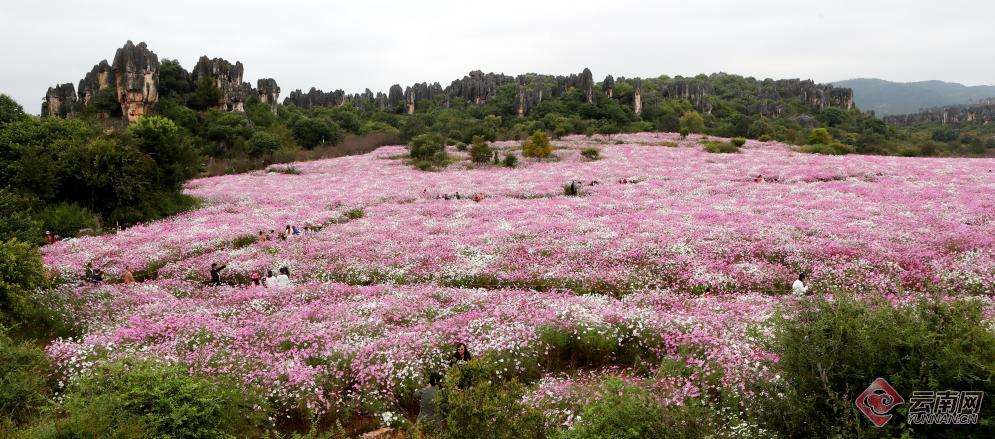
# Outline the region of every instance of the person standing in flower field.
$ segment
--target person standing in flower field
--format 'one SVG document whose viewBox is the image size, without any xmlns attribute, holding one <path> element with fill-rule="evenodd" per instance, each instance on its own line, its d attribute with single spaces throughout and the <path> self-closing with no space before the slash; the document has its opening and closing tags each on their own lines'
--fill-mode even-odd
<svg viewBox="0 0 995 439">
<path fill-rule="evenodd" d="M 136 282 L 133 274 L 131 270 L 129 265 L 126 265 L 124 272 L 123 279 L 123 283 L 127 285 L 128 284 L 132 284 Z"/>
<path fill-rule="evenodd" d="M 289 287 L 291 286 L 289 269 L 287 267 L 283 267 L 279 269 L 280 274 L 274 279 L 274 284 L 276 287 L 283 288 Z"/>
<path fill-rule="evenodd" d="M 267 271 L 267 276 L 264 280 L 264 286 L 268 288 L 269 287 L 275 287 L 276 285 L 276 278 L 273 273 L 271 269 Z"/>
<path fill-rule="evenodd" d="M 92 262 L 87 262 L 85 269 L 85 280 L 88 281 L 93 281 L 95 273 L 94 268 L 93 270 Z"/>
<path fill-rule="evenodd" d="M 211 280 L 211 285 L 216 286 L 220 286 L 221 284 L 220 271 L 227 267 L 224 265 L 218 266 L 218 263 L 212 263 L 210 272 Z"/>
<path fill-rule="evenodd" d="M 457 343 L 453 358 L 449 362 L 449 367 L 459 367 L 468 363 L 472 358 L 465 343 L 461 342 Z M 456 388 L 463 389 L 470 387 L 472 381 L 472 377 L 468 375 L 468 371 L 463 370 Z"/>
<path fill-rule="evenodd" d="M 258 233 L 256 240 L 258 243 L 264 242 L 268 239 L 267 238 L 263 231 L 261 229 Z"/>
<path fill-rule="evenodd" d="M 800 272 L 797 280 L 795 280 L 792 286 L 792 293 L 797 296 L 803 296 L 807 293 L 808 287 L 804 284 L 805 274 Z"/>
<path fill-rule="evenodd" d="M 437 413 L 438 411 L 435 399 L 442 377 L 440 373 L 434 372 L 430 375 L 429 384 L 423 388 L 415 390 L 415 395 L 419 400 L 420 404 L 417 422 L 426 424 L 432 427 L 436 426 L 438 419 Z"/>
</svg>

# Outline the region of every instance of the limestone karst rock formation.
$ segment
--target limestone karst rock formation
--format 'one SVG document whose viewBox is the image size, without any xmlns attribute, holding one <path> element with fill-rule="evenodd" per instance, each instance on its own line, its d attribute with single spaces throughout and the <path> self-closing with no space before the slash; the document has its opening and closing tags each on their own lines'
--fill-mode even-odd
<svg viewBox="0 0 995 439">
<path fill-rule="evenodd" d="M 275 79 L 271 78 L 257 79 L 257 92 L 260 102 L 269 106 L 272 113 L 276 115 L 280 88 Z"/>
<path fill-rule="evenodd" d="M 957 105 L 924 109 L 917 113 L 901 115 L 890 115 L 883 118 L 887 123 L 902 124 L 910 124 L 924 122 L 937 122 L 942 124 L 955 123 L 976 122 L 987 124 L 995 120 L 995 97 L 978 103 L 961 105 Z"/>
<path fill-rule="evenodd" d="M 244 67 L 239 60 L 234 65 L 221 58 L 211 59 L 203 55 L 198 61 L 191 74 L 192 79 L 195 84 L 203 77 L 211 78 L 216 86 L 221 92 L 221 96 L 216 105 L 217 110 L 244 113 L 244 103 L 252 91 L 250 84 L 243 82 Z"/>
<path fill-rule="evenodd" d="M 91 105 L 97 93 L 109 87 L 116 87 L 116 81 L 112 66 L 105 60 L 103 60 L 94 66 L 91 71 L 87 73 L 83 79 L 79 81 L 79 85 L 77 89 L 80 104 L 84 107 Z"/>
<path fill-rule="evenodd" d="M 615 81 L 612 75 L 608 75 L 602 82 L 602 90 L 608 98 L 612 98 L 615 86 Z"/>
<path fill-rule="evenodd" d="M 41 113 L 41 117 L 66 117 L 74 115 L 78 112 L 78 108 L 77 95 L 75 89 L 71 83 L 66 83 L 49 88 L 42 104 Z"/>
<path fill-rule="evenodd" d="M 642 82 L 640 78 L 636 78 L 632 80 L 633 84 L 633 110 L 636 115 L 640 115 L 642 111 Z"/>
<path fill-rule="evenodd" d="M 159 63 L 157 55 L 149 50 L 144 42 L 134 45 L 130 40 L 116 52 L 112 66 L 116 86 L 123 115 L 130 123 L 148 113 L 159 97 L 157 90 L 158 85 Z"/>
</svg>

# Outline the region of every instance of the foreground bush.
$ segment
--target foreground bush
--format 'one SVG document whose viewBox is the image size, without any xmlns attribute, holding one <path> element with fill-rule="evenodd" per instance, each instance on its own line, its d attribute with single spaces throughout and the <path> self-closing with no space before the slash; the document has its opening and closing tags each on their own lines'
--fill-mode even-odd
<svg viewBox="0 0 995 439">
<path fill-rule="evenodd" d="M 40 256 L 33 245 L 13 239 L 6 241 L 0 241 L 0 324 L 17 325 L 36 321 L 42 312 L 30 298 L 30 293 L 46 284 L 44 267 Z"/>
<path fill-rule="evenodd" d="M 447 438 L 539 438 L 546 436 L 542 411 L 525 405 L 521 401 L 527 387 L 519 381 L 514 371 L 509 372 L 507 368 L 494 361 L 486 359 L 476 359 L 463 366 L 451 368 L 445 379 L 444 387 L 437 396 L 437 401 L 445 419 L 444 427 L 438 431 L 440 437 Z"/>
<path fill-rule="evenodd" d="M 21 425 L 29 421 L 47 403 L 50 396 L 49 376 L 52 368 L 44 352 L 34 344 L 14 341 L 7 336 L 4 328 L 0 325 L 0 434 L 5 426 L 10 427 Z"/>
<path fill-rule="evenodd" d="M 243 437 L 263 423 L 262 412 L 256 400 L 229 384 L 189 375 L 183 367 L 161 365 L 149 362 L 136 361 L 97 366 L 92 375 L 82 378 L 68 387 L 61 408 L 65 416 L 37 427 L 29 433 L 31 437 L 155 437 L 198 438 Z"/>
<path fill-rule="evenodd" d="M 781 357 L 774 367 L 779 379 L 765 387 L 766 394 L 756 398 L 763 408 L 760 420 L 784 434 L 793 437 L 854 436 L 897 437 L 903 434 L 949 437 L 995 437 L 995 405 L 984 400 L 978 426 L 946 426 L 926 427 L 904 425 L 913 391 L 980 390 L 991 396 L 995 390 L 995 334 L 982 315 L 982 304 L 972 300 L 962 300 L 951 303 L 924 299 L 908 305 L 892 306 L 886 302 L 870 304 L 846 297 L 831 301 L 819 299 L 802 304 L 796 316 L 779 319 L 772 349 Z M 881 429 L 876 428 L 856 410 L 853 400 L 878 377 L 883 377 L 906 399 L 906 403 L 892 410 L 895 417 Z"/>
<path fill-rule="evenodd" d="M 736 145 L 729 143 L 723 142 L 707 141 L 703 142 L 705 151 L 712 153 L 738 153 L 739 149 Z"/>
</svg>

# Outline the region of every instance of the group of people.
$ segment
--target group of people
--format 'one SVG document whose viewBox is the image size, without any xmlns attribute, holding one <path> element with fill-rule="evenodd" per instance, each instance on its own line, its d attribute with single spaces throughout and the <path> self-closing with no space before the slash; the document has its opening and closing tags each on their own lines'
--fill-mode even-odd
<svg viewBox="0 0 995 439">
<path fill-rule="evenodd" d="M 778 181 L 777 177 L 765 177 L 761 174 L 759 174 L 755 177 L 754 178 L 754 182 L 760 183 L 771 182 L 776 182 Z"/>
<path fill-rule="evenodd" d="M 45 240 L 47 244 L 53 244 L 61 239 L 59 235 L 52 234 L 50 231 L 46 231 L 44 237 Z"/>
<path fill-rule="evenodd" d="M 321 226 L 315 226 L 305 225 L 302 229 L 295 225 L 287 225 L 282 233 L 277 234 L 273 228 L 267 234 L 263 230 L 259 230 L 255 240 L 258 242 L 272 241 L 278 238 L 281 240 L 286 240 L 290 237 L 299 236 L 305 233 L 317 232 L 321 230 Z"/>
<path fill-rule="evenodd" d="M 285 288 L 291 286 L 290 272 L 288 267 L 284 266 L 277 270 L 279 274 L 275 275 L 272 270 L 266 270 L 266 277 L 262 278 L 262 270 L 254 271 L 250 274 L 250 279 L 255 286 L 263 286 L 269 288 Z M 221 278 L 221 271 L 227 267 L 226 265 L 220 265 L 212 262 L 210 272 L 210 285 L 219 287 L 222 283 Z"/>
<path fill-rule="evenodd" d="M 104 273 L 100 268 L 95 269 L 92 264 L 92 262 L 87 262 L 84 273 L 84 281 L 96 284 L 101 284 L 105 281 L 104 277 Z M 137 283 L 134 274 L 129 265 L 126 265 L 122 276 L 122 282 L 125 284 L 130 284 Z"/>
<path fill-rule="evenodd" d="M 450 199 L 459 200 L 466 198 L 471 199 L 476 202 L 480 202 L 487 198 L 486 194 L 480 193 L 476 193 L 471 196 L 462 195 L 457 191 L 454 195 L 446 194 L 437 194 L 434 199 L 452 200 Z M 427 189 L 422 192 L 427 192 Z"/>
<path fill-rule="evenodd" d="M 417 418 L 418 422 L 431 425 L 437 425 L 441 417 L 439 412 L 438 405 L 435 400 L 437 393 L 443 383 L 443 375 L 439 372 L 432 372 L 429 377 L 429 382 L 426 386 L 415 391 L 415 396 L 419 401 L 419 413 Z M 467 345 L 461 342 L 456 344 L 455 352 L 447 364 L 449 368 L 462 366 L 469 362 L 472 358 Z M 458 389 L 464 389 L 471 385 L 470 378 L 464 376 L 459 383 L 455 383 Z"/>
</svg>

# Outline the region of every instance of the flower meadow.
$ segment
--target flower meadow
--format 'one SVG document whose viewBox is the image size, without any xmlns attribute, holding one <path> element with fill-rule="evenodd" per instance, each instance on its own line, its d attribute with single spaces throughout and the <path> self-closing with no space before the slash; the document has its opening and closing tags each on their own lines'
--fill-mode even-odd
<svg viewBox="0 0 995 439">
<path fill-rule="evenodd" d="M 294 164 L 300 175 L 262 171 L 190 181 L 185 192 L 206 202 L 201 209 L 111 234 L 63 241 L 43 248 L 43 260 L 62 282 L 42 297 L 83 335 L 54 341 L 48 349 L 65 381 L 86 373 L 94 364 L 135 355 L 187 366 L 191 373 L 224 374 L 263 391 L 277 408 L 325 414 L 355 411 L 376 414 L 394 410 L 435 371 L 444 370 L 455 342 L 466 342 L 474 355 L 492 357 L 508 375 L 531 374 L 543 377 L 525 401 L 542 407 L 553 423 L 570 422 L 574 398 L 593 375 L 614 375 L 650 388 L 663 406 L 721 391 L 749 398 L 751 383 L 770 378 L 767 366 L 778 357 L 764 348 L 771 317 L 800 300 L 787 293 L 798 272 L 804 271 L 815 294 L 851 292 L 900 304 L 924 294 L 953 297 L 982 296 L 990 319 L 995 278 L 995 160 L 809 155 L 777 143 L 749 141 L 738 155 L 705 153 L 698 137 L 641 133 L 615 136 L 612 142 L 575 135 L 554 142 L 556 158 L 539 162 L 523 159 L 516 169 L 459 162 L 439 172 L 420 172 L 404 162 L 404 147 L 384 147 L 365 155 Z M 251 285 L 250 273 L 289 267 L 293 286 L 280 288 Z M 322 228 L 285 239 L 255 242 L 258 231 L 283 231 L 286 225 Z M 108 273 L 111 282 L 97 286 L 77 281 L 88 262 Z M 127 264 L 149 279 L 131 285 L 116 282 Z M 225 265 L 222 287 L 207 286 L 210 264 Z M 501 154 L 521 154 L 515 142 L 496 142 Z M 600 160 L 582 158 L 581 149 L 599 146 Z M 564 185 L 574 180 L 580 189 L 577 196 L 565 195 Z M 567 348 L 586 353 L 584 358 L 559 356 Z"/>
</svg>

